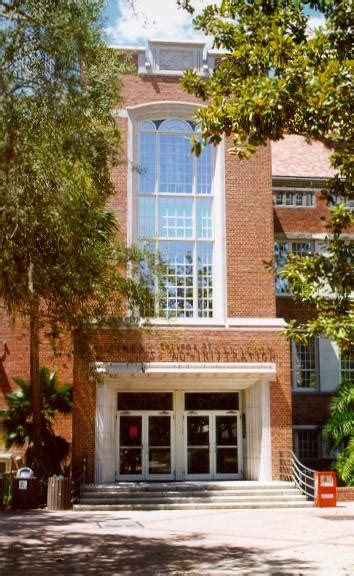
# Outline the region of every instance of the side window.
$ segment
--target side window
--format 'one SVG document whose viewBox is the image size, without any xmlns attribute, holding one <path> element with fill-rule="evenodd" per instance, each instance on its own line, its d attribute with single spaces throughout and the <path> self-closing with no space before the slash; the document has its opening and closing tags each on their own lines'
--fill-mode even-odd
<svg viewBox="0 0 354 576">
<path fill-rule="evenodd" d="M 294 429 L 293 436 L 294 452 L 301 462 L 317 460 L 321 458 L 321 435 L 319 429 L 316 427 L 305 427 L 303 428 L 299 427 Z"/>
<path fill-rule="evenodd" d="M 354 351 L 352 351 L 351 354 L 345 355 L 341 355 L 340 360 L 340 382 L 350 382 L 354 385 Z"/>
<path fill-rule="evenodd" d="M 292 189 L 273 188 L 273 205 L 281 207 L 314 207 L 314 198 L 315 196 L 314 191 L 308 190 L 297 189 L 291 190 Z"/>
<path fill-rule="evenodd" d="M 307 346 L 301 343 L 292 342 L 292 361 L 293 383 L 293 389 L 295 390 L 308 391 L 319 389 L 319 363 L 318 342 L 314 339 L 312 339 Z"/>
<path fill-rule="evenodd" d="M 287 280 L 282 278 L 280 273 L 287 261 L 289 253 L 299 256 L 305 256 L 314 252 L 314 242 L 310 240 L 304 240 L 300 241 L 288 240 L 285 241 L 276 241 L 274 248 L 275 276 L 276 294 L 290 294 L 290 291 Z"/>
</svg>

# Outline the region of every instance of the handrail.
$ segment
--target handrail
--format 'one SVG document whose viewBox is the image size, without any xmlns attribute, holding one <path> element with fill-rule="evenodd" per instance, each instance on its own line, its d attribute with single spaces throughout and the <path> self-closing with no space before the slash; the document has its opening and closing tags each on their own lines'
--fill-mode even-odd
<svg viewBox="0 0 354 576">
<path fill-rule="evenodd" d="M 315 500 L 315 471 L 302 464 L 293 451 L 284 452 L 284 451 L 280 453 L 280 476 L 281 480 L 291 480 L 304 495 L 310 500 Z"/>
<path fill-rule="evenodd" d="M 71 503 L 73 504 L 78 501 L 80 496 L 81 484 L 86 483 L 87 473 L 87 459 L 85 455 L 83 459 L 81 471 L 77 477 L 74 477 L 74 473 L 72 474 L 71 483 Z"/>
</svg>

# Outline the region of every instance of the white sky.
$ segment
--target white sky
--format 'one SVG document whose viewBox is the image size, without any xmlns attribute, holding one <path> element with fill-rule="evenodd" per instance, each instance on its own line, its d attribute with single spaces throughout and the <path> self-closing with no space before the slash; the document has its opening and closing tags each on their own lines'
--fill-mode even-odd
<svg viewBox="0 0 354 576">
<path fill-rule="evenodd" d="M 201 33 L 194 30 L 192 23 L 192 17 L 184 10 L 178 9 L 176 0 L 134 0 L 134 8 L 132 8 L 129 0 L 114 0 L 121 15 L 107 27 L 107 32 L 110 43 L 121 45 L 133 45 L 140 44 L 144 45 L 148 39 L 161 39 L 188 40 L 205 41 L 205 37 Z M 206 0 L 198 0 L 193 4 L 201 6 L 209 4 Z"/>
<path fill-rule="evenodd" d="M 111 0 L 109 24 L 106 29 L 109 44 L 116 45 L 145 45 L 148 39 L 157 39 L 188 40 L 203 41 L 210 45 L 212 39 L 204 37 L 200 32 L 193 29 L 192 18 L 185 10 L 178 9 L 176 0 Z M 324 22 L 318 13 L 311 16 L 309 24 L 310 29 Z M 211 0 L 194 0 L 193 4 L 197 10 L 208 4 Z"/>
</svg>

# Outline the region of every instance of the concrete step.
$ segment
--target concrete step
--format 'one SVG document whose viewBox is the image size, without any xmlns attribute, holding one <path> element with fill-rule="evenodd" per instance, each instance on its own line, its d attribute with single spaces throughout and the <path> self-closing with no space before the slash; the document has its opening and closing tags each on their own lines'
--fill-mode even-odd
<svg viewBox="0 0 354 576">
<path fill-rule="evenodd" d="M 119 497 L 105 498 L 94 497 L 90 498 L 80 497 L 80 504 L 125 504 L 129 505 L 134 504 L 151 504 L 176 503 L 191 502 L 191 499 L 179 497 L 170 497 L 162 495 L 153 499 L 145 497 L 123 498 Z M 251 501 L 252 502 L 290 502 L 307 500 L 306 498 L 300 494 L 291 496 L 291 498 L 284 496 L 276 496 L 265 498 L 261 496 L 227 497 L 228 496 L 210 497 L 193 497 L 193 501 L 195 504 L 211 502 L 216 503 L 239 503 Z"/>
<path fill-rule="evenodd" d="M 242 481 L 222 482 L 199 482 L 146 482 L 87 485 L 82 486 L 80 500 L 74 507 L 75 510 L 165 510 L 218 509 L 269 508 L 308 507 L 313 505 L 297 489 L 292 482 L 275 482 L 263 483 Z"/>
<path fill-rule="evenodd" d="M 238 481 L 229 482 L 199 482 L 152 482 L 150 483 L 146 482 L 122 482 L 111 484 L 86 484 L 82 486 L 82 491 L 108 491 L 125 490 L 126 492 L 139 491 L 165 491 L 165 490 L 182 492 L 205 491 L 212 491 L 210 490 L 221 491 L 251 491 L 268 490 L 272 491 L 281 489 L 283 490 L 296 489 L 294 484 L 290 482 L 273 482 L 265 483 Z"/>
<path fill-rule="evenodd" d="M 247 501 L 243 502 L 223 503 L 215 503 L 211 502 L 207 503 L 186 503 L 167 503 L 159 504 L 155 503 L 143 504 L 100 504 L 96 505 L 92 504 L 74 504 L 74 511 L 108 511 L 159 510 L 196 510 L 219 509 L 258 509 L 303 508 L 308 508 L 313 506 L 313 502 L 305 501 L 275 502 L 264 501 L 258 502 Z"/>
<path fill-rule="evenodd" d="M 182 498 L 186 499 L 191 498 L 223 498 L 227 496 L 229 498 L 244 498 L 256 496 L 263 499 L 270 498 L 290 498 L 299 494 L 298 490 L 294 489 L 277 491 L 265 490 L 253 491 L 249 490 L 241 491 L 234 490 L 222 491 L 209 491 L 205 490 L 201 491 L 187 492 L 172 490 L 156 492 L 136 491 L 127 492 L 122 490 L 110 491 L 81 491 L 81 499 L 99 498 L 104 499 L 120 498 L 130 500 L 128 499 L 145 496 L 151 500 L 162 498 Z"/>
</svg>

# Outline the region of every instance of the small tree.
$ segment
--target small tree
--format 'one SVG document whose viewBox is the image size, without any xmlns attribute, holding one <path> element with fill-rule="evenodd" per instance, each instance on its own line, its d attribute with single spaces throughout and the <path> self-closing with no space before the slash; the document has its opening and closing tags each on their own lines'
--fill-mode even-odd
<svg viewBox="0 0 354 576">
<path fill-rule="evenodd" d="M 62 472 L 62 465 L 68 457 L 70 445 L 67 440 L 56 434 L 53 428 L 56 414 L 70 414 L 72 407 L 72 385 L 66 384 L 59 387 L 56 373 L 50 372 L 48 368 L 42 367 L 40 371 L 41 419 L 41 439 L 44 462 L 48 474 L 57 474 Z M 13 392 L 6 394 L 8 409 L 3 413 L 4 442 L 6 449 L 16 446 L 20 448 L 26 447 L 25 458 L 25 463 L 36 471 L 37 465 L 34 452 L 34 433 L 31 383 L 21 378 L 14 378 L 18 388 Z"/>
</svg>

